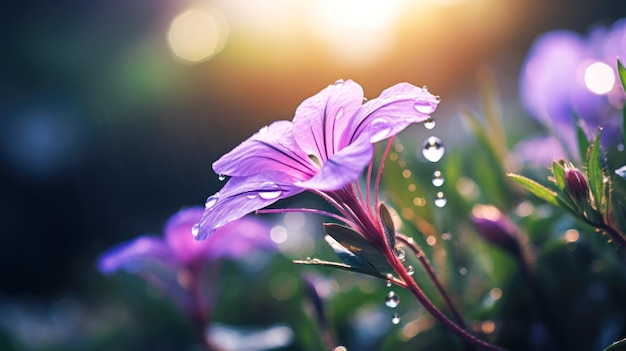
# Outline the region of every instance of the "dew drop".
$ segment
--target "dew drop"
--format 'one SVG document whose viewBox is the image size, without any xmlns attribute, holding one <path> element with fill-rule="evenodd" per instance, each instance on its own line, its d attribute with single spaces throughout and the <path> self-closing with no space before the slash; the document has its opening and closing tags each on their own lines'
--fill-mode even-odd
<svg viewBox="0 0 626 351">
<path fill-rule="evenodd" d="M 428 87 L 427 86 L 423 86 L 422 89 L 423 92 L 428 92 Z"/>
<path fill-rule="evenodd" d="M 415 101 L 414 105 L 414 109 L 418 112 L 425 115 L 429 115 L 434 112 L 436 108 L 436 104 L 432 103 L 430 100 L 426 99 L 419 99 Z"/>
<path fill-rule="evenodd" d="M 387 280 L 387 287 L 391 287 L 393 278 L 393 275 L 390 273 L 389 272 L 386 276 Z"/>
<path fill-rule="evenodd" d="M 459 270 L 459 273 L 462 275 L 466 275 L 468 271 L 467 268 L 463 267 L 462 266 Z"/>
<path fill-rule="evenodd" d="M 258 133 L 262 134 L 267 132 L 269 128 L 267 125 L 262 127 L 261 127 L 258 132 Z"/>
<path fill-rule="evenodd" d="M 226 179 L 226 175 L 222 174 L 219 174 L 218 176 L 218 180 L 220 181 L 224 181 Z"/>
<path fill-rule="evenodd" d="M 406 258 L 406 254 L 404 250 L 402 249 L 397 249 L 395 253 L 397 258 L 401 261 L 404 261 Z"/>
<path fill-rule="evenodd" d="M 415 271 L 413 267 L 414 266 L 409 265 L 407 268 L 407 274 L 411 276 L 415 273 Z"/>
<path fill-rule="evenodd" d="M 386 120 L 382 118 L 378 118 L 373 121 L 370 126 L 370 142 L 376 142 L 382 140 L 389 136 L 392 130 L 391 126 Z"/>
<path fill-rule="evenodd" d="M 436 200 L 435 198 L 434 203 L 436 206 L 441 208 L 445 206 L 447 202 L 447 200 L 444 196 L 443 192 L 438 192 L 436 195 Z"/>
<path fill-rule="evenodd" d="M 250 193 L 245 196 L 249 199 L 253 199 L 257 197 L 257 194 L 255 193 Z"/>
<path fill-rule="evenodd" d="M 392 283 L 389 279 L 386 284 L 387 287 L 391 287 L 392 285 Z"/>
<path fill-rule="evenodd" d="M 200 227 L 199 223 L 197 223 L 192 227 L 191 232 L 194 237 L 196 237 L 198 235 Z"/>
<path fill-rule="evenodd" d="M 262 184 L 261 183 L 260 189 L 258 192 L 259 197 L 266 200 L 270 200 L 278 198 L 282 193 L 282 191 L 278 185 L 272 182 L 266 182 Z"/>
<path fill-rule="evenodd" d="M 344 80 L 342 79 L 337 79 L 339 80 L 335 81 L 333 85 L 338 87 L 343 85 L 344 84 Z"/>
<path fill-rule="evenodd" d="M 362 103 L 365 104 L 368 100 L 366 97 L 363 97 Z"/>
<path fill-rule="evenodd" d="M 401 319 L 399 315 L 397 314 L 399 313 L 394 313 L 392 317 L 392 320 L 391 320 L 394 325 L 396 325 L 400 323 Z"/>
<path fill-rule="evenodd" d="M 451 234 L 446 232 L 441 235 L 442 240 L 446 240 L 446 241 L 451 239 Z"/>
<path fill-rule="evenodd" d="M 624 151 L 624 145 L 625 144 L 622 143 L 618 144 L 617 149 L 617 150 L 621 152 Z"/>
<path fill-rule="evenodd" d="M 432 137 L 427 138 L 422 145 L 421 151 L 423 156 L 429 161 L 434 162 L 438 162 L 443 156 L 445 152 L 444 146 L 441 140 L 434 136 L 430 136 Z"/>
<path fill-rule="evenodd" d="M 342 106 L 337 112 L 336 117 L 335 115 L 335 119 L 340 119 L 344 114 L 344 110 Z"/>
<path fill-rule="evenodd" d="M 400 301 L 400 299 L 398 295 L 395 292 L 391 291 L 386 295 L 385 302 L 386 306 L 390 307 L 391 308 L 395 308 L 399 305 Z"/>
<path fill-rule="evenodd" d="M 432 184 L 437 187 L 439 187 L 443 185 L 445 181 L 445 180 L 442 175 L 441 171 L 436 170 L 433 174 Z"/>
<path fill-rule="evenodd" d="M 425 128 L 430 130 L 434 128 L 436 125 L 436 124 L 435 120 L 430 117 L 424 121 L 424 126 Z"/>
<path fill-rule="evenodd" d="M 219 197 L 219 193 L 215 193 L 215 194 L 207 198 L 205 202 L 205 208 L 208 209 L 212 209 L 215 205 L 217 202 Z"/>
</svg>

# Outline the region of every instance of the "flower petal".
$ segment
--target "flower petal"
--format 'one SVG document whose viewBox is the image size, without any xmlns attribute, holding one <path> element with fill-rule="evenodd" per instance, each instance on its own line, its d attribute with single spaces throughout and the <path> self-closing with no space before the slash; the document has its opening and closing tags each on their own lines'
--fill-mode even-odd
<svg viewBox="0 0 626 351">
<path fill-rule="evenodd" d="M 203 207 L 193 207 L 191 208 L 183 209 L 170 217 L 165 226 L 164 233 L 165 241 L 180 262 L 185 265 L 190 265 L 191 263 L 200 259 L 206 255 L 205 253 L 208 249 L 206 242 L 199 242 L 193 239 L 193 236 L 191 235 L 193 226 L 200 220 L 204 211 Z"/>
<path fill-rule="evenodd" d="M 278 248 L 271 239 L 270 232 L 271 228 L 268 223 L 252 216 L 248 216 L 228 223 L 217 229 L 213 235 L 200 243 L 207 243 L 207 257 L 211 259 L 216 259 L 224 257 L 235 259 L 249 255 L 259 249 L 264 249 L 274 251 Z"/>
<path fill-rule="evenodd" d="M 283 198 L 287 198 L 303 191 L 304 189 L 292 185 L 299 180 L 288 174 L 274 171 L 265 172 L 246 177 L 231 177 L 220 191 L 207 199 L 206 208 L 197 228 L 196 239 L 201 241 L 212 235 L 216 229 L 247 214 L 267 206 Z"/>
<path fill-rule="evenodd" d="M 300 187 L 325 191 L 336 190 L 358 179 L 366 166 L 370 163 L 373 156 L 374 147 L 370 142 L 368 137 L 366 135 L 352 143 L 330 158 L 324 163 L 322 169 L 313 177 L 306 181 L 297 182 L 295 185 Z"/>
<path fill-rule="evenodd" d="M 167 266 L 178 263 L 177 262 L 173 253 L 163 240 L 154 236 L 141 236 L 131 241 L 123 243 L 110 249 L 101 256 L 98 261 L 98 269 L 105 274 L 111 274 L 121 269 L 125 270 L 130 273 L 136 274 L 151 266 L 158 265 Z"/>
<path fill-rule="evenodd" d="M 293 121 L 293 135 L 300 148 L 308 155 L 313 155 L 323 162 L 332 156 L 338 148 L 341 137 L 351 119 L 359 109 L 363 101 L 363 90 L 359 84 L 349 80 L 344 82 L 340 81 L 322 90 L 318 93 L 302 102 L 297 109 Z"/>
<path fill-rule="evenodd" d="M 390 137 L 398 133 L 411 124 L 425 121 L 436 109 L 440 100 L 437 96 L 430 94 L 426 88 L 419 88 L 408 83 L 399 83 L 383 91 L 379 97 L 369 101 L 363 105 L 359 113 L 349 126 L 350 131 L 341 142 L 340 147 L 350 144 L 364 133 L 369 134 L 370 142 L 374 143 Z"/>
<path fill-rule="evenodd" d="M 270 170 L 284 172 L 300 179 L 307 179 L 315 173 L 315 167 L 306 154 L 302 152 L 295 141 L 292 132 L 292 123 L 288 121 L 276 121 L 270 125 L 262 128 L 255 134 L 213 163 L 213 169 L 218 174 L 237 177 L 247 176 Z"/>
</svg>

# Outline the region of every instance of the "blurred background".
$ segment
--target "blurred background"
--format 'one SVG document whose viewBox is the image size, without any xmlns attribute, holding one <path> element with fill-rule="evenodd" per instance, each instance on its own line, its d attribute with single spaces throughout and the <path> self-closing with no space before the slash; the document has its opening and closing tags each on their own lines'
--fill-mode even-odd
<svg viewBox="0 0 626 351">
<path fill-rule="evenodd" d="M 37 350 L 37 340 L 24 344 L 19 333 L 40 331 L 44 342 L 63 344 L 73 331 L 53 329 L 50 319 L 65 318 L 65 328 L 84 314 L 104 316 L 112 320 L 132 312 L 115 311 L 119 298 L 132 305 L 138 301 L 95 271 L 96 257 L 110 246 L 145 233 L 161 234 L 164 221 L 181 207 L 200 204 L 221 186 L 210 163 L 261 127 L 277 119 L 291 119 L 298 103 L 338 79 L 353 79 L 364 87 L 366 97 L 375 98 L 384 88 L 403 81 L 426 86 L 443 100 L 434 117 L 442 127 L 462 104 L 473 105 L 478 99 L 476 74 L 485 68 L 493 72 L 509 119 L 523 115 L 516 102 L 518 70 L 533 40 L 541 33 L 555 29 L 569 29 L 584 34 L 595 25 L 609 25 L 626 14 L 626 3 L 621 0 L 360 0 L 204 0 L 59 1 L 15 2 L 2 5 L 0 77 L 0 325 L 13 336 L 3 338 L 7 345 L 28 345 Z M 158 347 L 142 339 L 134 349 L 176 349 L 177 341 L 169 341 Z M 159 318 L 182 318 L 166 308 Z M 20 320 L 28 321 L 23 328 L 10 329 Z"/>
</svg>

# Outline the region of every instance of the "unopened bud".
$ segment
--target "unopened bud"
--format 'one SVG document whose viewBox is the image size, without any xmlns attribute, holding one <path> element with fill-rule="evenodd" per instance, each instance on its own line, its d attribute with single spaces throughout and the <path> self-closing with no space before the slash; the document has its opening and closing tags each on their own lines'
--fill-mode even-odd
<svg viewBox="0 0 626 351">
<path fill-rule="evenodd" d="M 565 167 L 565 188 L 567 192 L 575 203 L 579 203 L 583 200 L 589 198 L 589 186 L 587 180 L 583 174 L 579 170 L 574 167 L 570 165 Z"/>
<path fill-rule="evenodd" d="M 472 210 L 472 220 L 476 226 L 479 234 L 486 240 L 491 243 L 512 254 L 517 255 L 521 252 L 518 240 L 518 228 L 508 217 L 495 207 L 490 205 L 475 205 Z"/>
</svg>

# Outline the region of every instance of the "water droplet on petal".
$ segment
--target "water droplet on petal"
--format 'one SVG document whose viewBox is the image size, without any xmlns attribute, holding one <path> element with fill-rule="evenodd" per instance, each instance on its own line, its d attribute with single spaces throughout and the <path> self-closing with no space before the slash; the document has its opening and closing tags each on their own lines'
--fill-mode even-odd
<svg viewBox="0 0 626 351">
<path fill-rule="evenodd" d="M 337 86 L 342 86 L 344 82 L 344 80 L 342 79 L 338 79 L 340 80 L 334 81 L 336 82 L 332 85 Z"/>
<path fill-rule="evenodd" d="M 423 92 L 428 92 L 428 87 L 427 86 L 423 86 L 422 89 Z"/>
<path fill-rule="evenodd" d="M 224 181 L 226 179 L 226 175 L 222 174 L 219 174 L 218 176 L 218 180 L 220 181 Z"/>
<path fill-rule="evenodd" d="M 419 99 L 415 101 L 414 105 L 414 109 L 418 112 L 425 115 L 429 115 L 434 112 L 436 108 L 436 104 L 435 104 L 431 101 L 427 99 Z"/>
<path fill-rule="evenodd" d="M 212 209 L 215 205 L 217 202 L 219 197 L 219 193 L 215 193 L 215 194 L 207 198 L 205 202 L 205 208 L 208 209 Z"/>
<path fill-rule="evenodd" d="M 392 130 L 391 126 L 384 118 L 379 118 L 374 120 L 370 126 L 370 142 L 376 142 L 382 140 L 388 137 Z"/>
<path fill-rule="evenodd" d="M 415 273 L 415 271 L 413 267 L 414 266 L 409 265 L 407 268 L 407 274 L 411 276 Z"/>
<path fill-rule="evenodd" d="M 400 323 L 401 319 L 399 315 L 397 314 L 399 313 L 394 313 L 392 317 L 392 320 L 391 320 L 394 325 L 396 325 Z"/>
<path fill-rule="evenodd" d="M 367 102 L 369 100 L 365 97 L 364 96 L 362 102 L 363 104 Z"/>
<path fill-rule="evenodd" d="M 262 133 L 260 134 L 267 132 L 269 128 L 267 125 L 262 127 L 261 127 L 258 132 L 258 133 Z"/>
<path fill-rule="evenodd" d="M 198 235 L 200 227 L 199 223 L 197 223 L 192 227 L 191 232 L 194 237 L 196 237 Z"/>
<path fill-rule="evenodd" d="M 262 184 L 261 184 L 260 188 L 257 193 L 258 193 L 259 197 L 266 200 L 270 200 L 278 198 L 282 193 L 282 191 L 278 185 L 272 182 L 266 182 Z"/>
<path fill-rule="evenodd" d="M 437 187 L 439 187 L 443 185 L 445 181 L 445 180 L 443 177 L 441 172 L 437 170 L 433 174 L 432 184 Z"/>
<path fill-rule="evenodd" d="M 391 308 L 395 308 L 399 305 L 400 301 L 400 299 L 398 295 L 395 292 L 391 291 L 386 295 L 385 302 L 386 306 L 390 307 Z"/>
<path fill-rule="evenodd" d="M 444 156 L 445 150 L 443 143 L 440 139 L 434 136 L 430 136 L 432 137 L 427 138 L 422 145 L 421 151 L 423 156 L 429 161 L 433 162 L 437 162 Z"/>
<path fill-rule="evenodd" d="M 436 125 L 436 124 L 435 120 L 430 117 L 428 117 L 424 122 L 424 127 L 427 129 L 433 129 Z"/>
<path fill-rule="evenodd" d="M 255 193 L 250 193 L 245 196 L 249 199 L 253 199 L 257 197 L 257 194 Z"/>
<path fill-rule="evenodd" d="M 344 114 L 344 110 L 342 106 L 337 112 L 336 117 L 335 115 L 335 119 L 340 119 Z"/>
<path fill-rule="evenodd" d="M 447 202 L 447 200 L 444 196 L 443 192 L 438 192 L 436 195 L 436 200 L 435 198 L 434 203 L 436 206 L 441 208 L 445 206 Z"/>
</svg>

